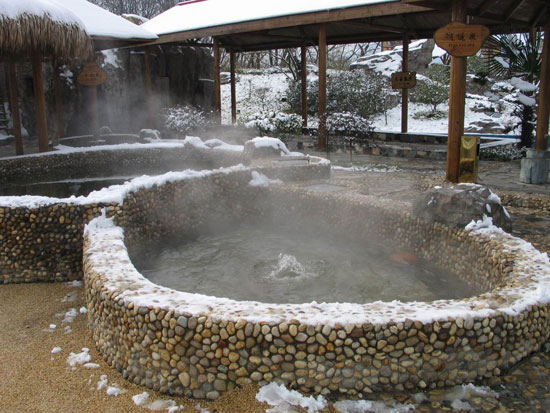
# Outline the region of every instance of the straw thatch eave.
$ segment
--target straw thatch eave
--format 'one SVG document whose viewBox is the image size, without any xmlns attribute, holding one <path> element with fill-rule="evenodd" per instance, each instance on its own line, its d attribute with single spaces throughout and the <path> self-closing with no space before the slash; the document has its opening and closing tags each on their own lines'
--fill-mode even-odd
<svg viewBox="0 0 550 413">
<path fill-rule="evenodd" d="M 0 56 L 12 59 L 22 59 L 32 54 L 37 53 L 48 56 L 53 56 L 66 60 L 84 60 L 89 59 L 93 52 L 93 45 L 91 39 L 81 26 L 75 23 L 66 23 L 53 20 L 46 13 L 42 16 L 27 14 L 23 14 L 15 19 L 0 14 Z"/>
</svg>

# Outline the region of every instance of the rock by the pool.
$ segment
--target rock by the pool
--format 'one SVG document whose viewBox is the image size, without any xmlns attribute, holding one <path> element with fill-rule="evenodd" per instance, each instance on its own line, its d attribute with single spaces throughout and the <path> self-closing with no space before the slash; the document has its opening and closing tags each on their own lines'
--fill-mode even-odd
<svg viewBox="0 0 550 413">
<path fill-rule="evenodd" d="M 482 220 L 484 215 L 492 218 L 493 224 L 508 232 L 512 230 L 512 221 L 508 213 L 502 205 L 499 197 L 486 187 L 474 184 L 460 184 L 449 187 L 436 187 L 427 192 L 413 203 L 413 216 L 431 222 L 438 222 L 456 228 L 463 228 L 472 221 Z"/>
</svg>

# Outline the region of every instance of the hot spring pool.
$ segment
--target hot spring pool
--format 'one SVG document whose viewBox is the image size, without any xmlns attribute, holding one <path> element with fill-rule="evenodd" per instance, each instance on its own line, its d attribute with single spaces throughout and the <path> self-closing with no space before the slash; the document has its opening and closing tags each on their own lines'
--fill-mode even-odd
<svg viewBox="0 0 550 413">
<path fill-rule="evenodd" d="M 474 295 L 476 290 L 464 282 L 422 262 L 411 253 L 404 251 L 396 251 L 374 243 L 365 244 L 290 225 L 259 228 L 250 224 L 244 224 L 235 229 L 215 235 L 202 235 L 193 240 L 177 239 L 163 240 L 132 251 L 132 261 L 143 275 L 154 283 L 177 290 L 229 298 L 237 300 L 250 300 L 270 303 L 347 302 L 360 303 L 399 300 L 404 302 L 462 298 Z"/>
</svg>

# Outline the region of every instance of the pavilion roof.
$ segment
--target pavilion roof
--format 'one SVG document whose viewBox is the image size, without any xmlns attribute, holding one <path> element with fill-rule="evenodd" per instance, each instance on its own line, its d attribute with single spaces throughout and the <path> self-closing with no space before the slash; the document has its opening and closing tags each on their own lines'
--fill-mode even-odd
<svg viewBox="0 0 550 413">
<path fill-rule="evenodd" d="M 433 36 L 434 31 L 451 21 L 451 0 L 282 0 L 273 1 L 245 0 L 191 0 L 182 3 L 155 17 L 141 26 L 159 35 L 158 43 L 167 43 L 212 36 L 217 36 L 221 45 L 239 51 L 249 51 L 276 48 L 293 47 L 317 43 L 319 23 L 327 23 L 327 44 L 336 44 L 401 39 L 405 33 L 414 38 L 424 38 Z M 493 34 L 500 33 L 525 32 L 543 23 L 548 12 L 549 2 L 545 0 L 466 0 L 470 23 L 487 25 Z"/>
<path fill-rule="evenodd" d="M 27 56 L 33 53 L 38 53 L 66 58 L 80 58 L 85 59 L 90 56 L 92 49 L 92 42 L 85 29 L 83 22 L 72 12 L 53 0 L 0 0 L 0 55 L 15 58 Z"/>
<path fill-rule="evenodd" d="M 84 0 L 52 0 L 65 7 L 71 11 L 80 18 L 87 32 L 94 41 L 95 50 L 112 48 L 133 43 L 140 43 L 157 39 L 157 35 L 143 27 L 135 24 L 122 17 L 112 13 L 96 5 Z"/>
</svg>

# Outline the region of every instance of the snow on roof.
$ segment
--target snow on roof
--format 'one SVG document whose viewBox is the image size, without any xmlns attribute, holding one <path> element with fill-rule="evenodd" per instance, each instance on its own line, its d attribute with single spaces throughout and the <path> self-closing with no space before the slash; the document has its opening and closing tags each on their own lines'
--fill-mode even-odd
<svg viewBox="0 0 550 413">
<path fill-rule="evenodd" d="M 82 23 L 75 14 L 66 8 L 52 0 L 0 0 L 0 18 L 16 19 L 24 15 L 32 15 L 42 17 L 46 15 L 50 17 L 51 20 L 61 23 L 82 25 Z"/>
<path fill-rule="evenodd" d="M 245 0 L 208 0 L 183 2 L 150 20 L 141 26 L 159 35 L 243 22 L 314 12 L 334 10 L 373 4 L 400 1 L 398 0 L 286 0 L 271 1 Z"/>
<path fill-rule="evenodd" d="M 83 0 L 47 0 L 49 2 L 56 3 L 68 9 L 80 18 L 88 34 L 93 38 L 126 39 L 137 39 L 152 40 L 158 37 L 148 30 L 106 10 L 87 1 Z M 17 2 L 22 1 L 28 2 L 45 1 L 45 0 L 17 0 Z M 1 4 L 5 2 L 9 3 L 15 0 L 0 0 Z"/>
</svg>

